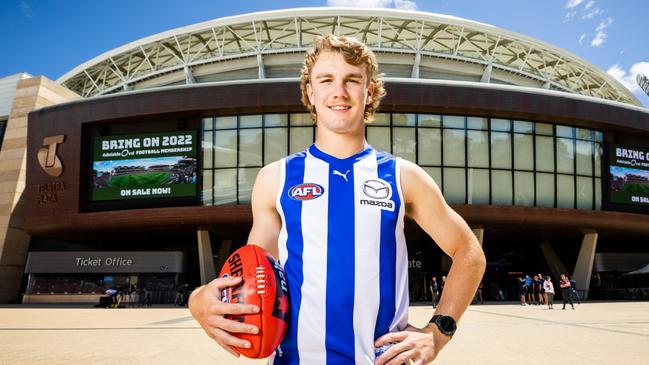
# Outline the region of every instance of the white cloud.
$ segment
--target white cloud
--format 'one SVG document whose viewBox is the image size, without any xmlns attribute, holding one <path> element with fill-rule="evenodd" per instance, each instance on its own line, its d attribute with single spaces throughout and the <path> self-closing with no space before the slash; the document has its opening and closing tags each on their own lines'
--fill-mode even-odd
<svg viewBox="0 0 649 365">
<path fill-rule="evenodd" d="M 584 6 L 584 10 L 587 10 L 591 8 L 595 3 L 595 1 L 590 1 Z"/>
<path fill-rule="evenodd" d="M 583 0 L 568 0 L 565 7 L 569 9 L 573 9 L 574 8 L 583 2 Z"/>
<path fill-rule="evenodd" d="M 567 13 L 566 14 L 564 19 L 564 23 L 567 22 L 573 18 L 574 18 L 577 13 L 577 11 L 571 11 Z"/>
<path fill-rule="evenodd" d="M 607 34 L 606 33 L 602 31 L 598 31 L 595 36 L 592 40 L 591 42 L 591 46 L 598 47 L 600 47 L 604 42 L 607 36 Z"/>
<path fill-rule="evenodd" d="M 595 17 L 604 13 L 605 12 L 598 7 L 595 7 L 594 9 L 582 16 L 582 19 L 591 19 Z"/>
<path fill-rule="evenodd" d="M 407 0 L 327 0 L 327 6 L 338 7 L 350 7 L 373 8 L 393 8 L 405 10 L 417 10 L 417 5 L 415 1 Z"/>
<path fill-rule="evenodd" d="M 636 80 L 638 73 L 646 75 L 644 76 L 649 76 L 649 62 L 644 61 L 633 64 L 628 72 L 620 67 L 618 64 L 611 66 L 607 71 L 608 74 L 612 76 L 617 80 L 624 86 L 632 92 L 637 92 L 641 90 L 637 84 Z"/>
<path fill-rule="evenodd" d="M 403 0 L 394 0 L 394 4 L 395 8 L 405 10 L 417 10 L 417 5 L 415 1 Z"/>
<path fill-rule="evenodd" d="M 605 20 L 601 21 L 595 30 L 597 32 L 602 31 L 612 24 L 613 23 L 613 19 L 610 17 L 609 17 Z"/>
<path fill-rule="evenodd" d="M 19 6 L 21 11 L 26 18 L 31 18 L 32 16 L 32 12 L 31 10 L 32 6 L 29 2 L 25 1 L 20 1 Z"/>
<path fill-rule="evenodd" d="M 583 33 L 580 37 L 578 42 L 579 42 L 580 45 L 583 44 L 583 40 L 585 39 L 587 34 L 585 33 Z"/>
</svg>

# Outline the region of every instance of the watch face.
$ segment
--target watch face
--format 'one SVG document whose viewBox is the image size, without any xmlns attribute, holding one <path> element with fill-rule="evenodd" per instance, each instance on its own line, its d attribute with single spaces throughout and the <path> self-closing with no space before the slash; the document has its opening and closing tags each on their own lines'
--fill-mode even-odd
<svg viewBox="0 0 649 365">
<path fill-rule="evenodd" d="M 449 316 L 444 316 L 440 317 L 439 322 L 441 329 L 446 332 L 450 332 L 450 333 L 454 332 L 456 328 L 456 324 L 453 318 Z"/>
</svg>

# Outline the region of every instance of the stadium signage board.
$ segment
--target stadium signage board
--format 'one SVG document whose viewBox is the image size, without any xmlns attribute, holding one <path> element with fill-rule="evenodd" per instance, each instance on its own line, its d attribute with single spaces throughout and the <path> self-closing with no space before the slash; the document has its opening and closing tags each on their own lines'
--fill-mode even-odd
<svg viewBox="0 0 649 365">
<path fill-rule="evenodd" d="M 649 206 L 649 148 L 625 145 L 612 144 L 609 148 L 609 199 L 610 203 L 627 204 L 645 206 Z"/>
<path fill-rule="evenodd" d="M 196 131 L 175 131 L 171 132 L 152 133 L 133 135 L 120 135 L 94 138 L 94 146 L 91 177 L 91 201 L 124 200 L 134 199 L 191 197 L 197 195 L 197 148 Z"/>
</svg>

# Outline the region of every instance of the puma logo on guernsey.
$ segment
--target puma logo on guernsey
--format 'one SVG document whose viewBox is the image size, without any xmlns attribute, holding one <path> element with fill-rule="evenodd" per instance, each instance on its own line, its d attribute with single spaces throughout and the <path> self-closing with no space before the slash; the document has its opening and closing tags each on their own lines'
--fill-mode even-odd
<svg viewBox="0 0 649 365">
<path fill-rule="evenodd" d="M 351 170 L 347 170 L 344 174 L 336 170 L 333 170 L 333 175 L 337 175 L 342 177 L 344 178 L 346 182 L 348 182 L 347 175 L 350 171 Z"/>
</svg>

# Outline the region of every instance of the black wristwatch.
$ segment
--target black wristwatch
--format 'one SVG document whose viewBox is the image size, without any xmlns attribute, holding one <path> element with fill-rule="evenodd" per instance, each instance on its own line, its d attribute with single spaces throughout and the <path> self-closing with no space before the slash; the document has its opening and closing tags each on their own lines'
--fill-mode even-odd
<svg viewBox="0 0 649 365">
<path fill-rule="evenodd" d="M 440 331 L 440 332 L 450 337 L 452 337 L 455 332 L 457 328 L 456 322 L 451 316 L 445 315 L 434 315 L 431 319 L 429 323 L 434 323 Z"/>
</svg>

